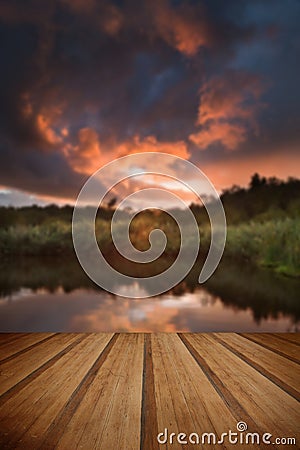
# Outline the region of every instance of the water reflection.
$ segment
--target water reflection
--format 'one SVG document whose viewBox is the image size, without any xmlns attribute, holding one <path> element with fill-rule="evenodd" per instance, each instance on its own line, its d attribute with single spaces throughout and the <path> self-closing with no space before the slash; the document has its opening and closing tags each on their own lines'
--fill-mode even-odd
<svg viewBox="0 0 300 450">
<path fill-rule="evenodd" d="M 25 259 L 17 262 L 7 261 L 0 267 L 0 331 L 67 331 L 191 331 L 195 332 L 208 331 L 268 331 L 273 332 L 297 330 L 300 314 L 299 296 L 300 288 L 300 281 L 275 275 L 269 272 L 247 267 L 236 266 L 224 260 L 215 274 L 204 286 L 197 286 L 197 277 L 199 273 L 199 263 L 192 271 L 187 278 L 169 293 L 148 299 L 128 299 L 110 295 L 96 287 L 85 275 L 75 259 L 68 262 L 48 259 L 40 261 Z M 122 286 L 122 294 L 134 290 L 138 293 L 141 288 L 137 283 Z"/>
</svg>

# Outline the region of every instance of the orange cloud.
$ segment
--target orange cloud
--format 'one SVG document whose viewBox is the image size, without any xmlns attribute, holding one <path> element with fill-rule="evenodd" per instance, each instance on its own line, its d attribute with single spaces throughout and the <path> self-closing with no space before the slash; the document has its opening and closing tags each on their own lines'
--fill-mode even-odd
<svg viewBox="0 0 300 450">
<path fill-rule="evenodd" d="M 51 128 L 52 123 L 51 119 L 44 114 L 38 114 L 36 118 L 36 124 L 38 129 L 44 140 L 48 143 L 53 145 L 58 144 L 62 142 L 62 138 L 55 132 L 53 128 Z"/>
<path fill-rule="evenodd" d="M 205 150 L 209 145 L 215 142 L 220 142 L 229 150 L 235 150 L 242 142 L 246 140 L 246 131 L 244 127 L 239 125 L 235 124 L 217 122 L 210 124 L 208 128 L 198 132 L 190 135 L 189 139 L 198 146 L 201 150 Z"/>
<path fill-rule="evenodd" d="M 79 130 L 78 135 L 78 145 L 73 145 L 69 143 L 64 146 L 64 152 L 73 170 L 77 172 L 91 174 L 98 169 L 103 163 L 103 156 L 100 145 L 98 133 L 94 129 L 86 127 Z"/>
<path fill-rule="evenodd" d="M 179 156 L 186 159 L 191 155 L 187 152 L 187 147 L 184 141 L 172 142 L 160 142 L 153 136 L 149 136 L 142 139 L 137 135 L 131 140 L 126 141 L 120 144 L 110 145 L 109 150 L 101 142 L 98 134 L 93 128 L 82 128 L 78 134 L 78 144 L 74 145 L 69 143 L 64 146 L 64 152 L 72 168 L 77 172 L 84 173 L 90 175 L 105 164 L 116 158 L 135 153 L 158 152 L 167 153 Z"/>
<path fill-rule="evenodd" d="M 110 191 L 110 195 L 114 196 L 120 201 L 126 198 L 135 192 L 139 192 L 145 189 L 154 188 L 159 190 L 155 192 L 151 192 L 151 200 L 154 201 L 157 208 L 166 209 L 174 208 L 178 206 L 182 209 L 182 203 L 188 205 L 192 202 L 196 202 L 200 199 L 193 191 L 189 189 L 183 184 L 167 176 L 162 176 L 155 174 L 144 174 L 142 175 L 136 175 L 119 183 Z M 135 209 L 145 206 L 146 203 L 142 201 L 143 193 L 142 196 L 130 199 L 129 206 Z M 178 197 L 182 202 L 180 205 L 180 201 L 173 198 L 169 195 L 171 193 Z M 102 178 L 102 181 L 109 186 L 109 178 L 107 179 Z M 160 165 L 158 169 L 164 172 L 165 168 Z M 177 173 L 177 177 L 180 179 L 180 173 Z"/>
<path fill-rule="evenodd" d="M 30 94 L 28 92 L 21 94 L 20 110 L 25 120 L 32 122 L 32 123 L 39 135 L 40 139 L 41 145 L 46 144 L 47 147 L 52 146 L 56 146 L 64 141 L 62 139 L 68 135 L 68 129 L 65 127 L 61 127 L 61 120 L 63 112 L 63 105 L 55 105 L 45 106 L 38 108 L 33 102 Z"/>
<path fill-rule="evenodd" d="M 203 46 L 207 46 L 209 42 L 208 31 L 208 27 L 204 21 L 195 16 L 195 10 L 190 7 L 179 8 L 175 9 L 170 7 L 166 2 L 159 2 L 154 5 L 154 16 L 157 30 L 161 37 L 170 45 L 178 50 L 182 53 L 188 56 L 192 56 L 196 54 L 199 48 Z"/>
<path fill-rule="evenodd" d="M 156 152 L 167 153 L 175 155 L 183 158 L 188 159 L 190 155 L 187 149 L 186 143 L 184 141 L 170 142 L 159 142 L 155 136 L 148 136 L 142 139 L 138 136 L 134 136 L 133 140 L 125 142 L 117 146 L 116 153 L 118 157 L 133 153 Z"/>
<path fill-rule="evenodd" d="M 67 127 L 63 127 L 61 130 L 61 132 L 60 130 L 62 136 L 67 137 L 69 135 L 69 131 Z"/>
<path fill-rule="evenodd" d="M 205 125 L 208 121 L 213 120 L 241 118 L 249 118 L 253 115 L 258 106 L 252 101 L 258 101 L 262 91 L 262 87 L 258 77 L 250 74 L 238 71 L 231 71 L 223 77 L 216 77 L 204 84 L 201 90 L 201 100 L 198 112 L 197 125 Z"/>
<path fill-rule="evenodd" d="M 239 145 L 247 139 L 247 135 L 249 131 L 257 132 L 256 114 L 264 105 L 259 101 L 262 91 L 262 84 L 257 76 L 245 72 L 237 71 L 230 71 L 222 77 L 216 77 L 204 84 L 200 92 L 201 95 L 196 124 L 202 128 L 199 131 L 190 135 L 189 139 L 197 145 L 200 149 L 204 150 L 212 144 L 218 142 L 229 150 L 233 150 L 237 149 Z"/>
</svg>

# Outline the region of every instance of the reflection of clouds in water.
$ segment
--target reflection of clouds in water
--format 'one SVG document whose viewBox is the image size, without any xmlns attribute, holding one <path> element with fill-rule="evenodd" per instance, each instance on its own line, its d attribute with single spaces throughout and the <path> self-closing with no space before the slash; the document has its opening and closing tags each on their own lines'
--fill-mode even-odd
<svg viewBox="0 0 300 450">
<path fill-rule="evenodd" d="M 211 308 L 217 299 L 205 290 L 201 288 L 195 293 L 186 293 L 178 297 L 168 294 L 150 299 L 126 299 L 119 297 L 114 298 L 105 293 L 100 294 L 103 298 L 96 308 L 89 312 L 74 316 L 71 321 L 70 330 L 105 331 L 117 330 L 148 331 L 189 331 L 189 325 L 182 315 L 185 315 L 188 309 L 192 309 L 194 314 L 199 320 L 199 309 L 206 307 Z M 138 293 L 144 290 L 136 282 L 131 285 L 122 287 L 123 293 L 130 292 Z"/>
<path fill-rule="evenodd" d="M 86 313 L 82 313 L 73 317 L 70 324 L 70 331 L 76 330 L 95 331 L 166 331 L 173 332 L 177 331 L 173 323 L 175 318 L 178 313 L 178 309 L 173 307 L 162 310 L 160 300 L 156 301 L 143 299 L 139 300 L 116 298 L 114 299 L 107 295 L 106 299 L 97 305 L 95 309 L 91 310 Z"/>
<path fill-rule="evenodd" d="M 34 293 L 26 289 L 12 300 L 7 300 L 0 305 L 0 331 L 28 331 L 103 332 L 132 331 L 157 332 L 162 331 L 167 332 L 190 331 L 194 332 L 217 331 L 287 331 L 291 326 L 291 319 L 281 316 L 278 320 L 272 319 L 262 320 L 260 325 L 254 322 L 250 309 L 236 311 L 231 307 L 225 306 L 220 299 L 207 292 L 203 287 L 192 293 L 185 293 L 180 296 L 175 296 L 170 293 L 159 297 L 147 299 L 130 299 L 114 297 L 105 292 L 96 292 L 92 290 L 79 289 L 69 294 L 64 294 L 62 289 L 58 289 L 55 293 L 51 294 L 42 289 Z M 136 289 L 136 285 L 128 287 Z"/>
<path fill-rule="evenodd" d="M 194 308 L 195 306 L 199 308 L 207 306 L 213 306 L 216 301 L 221 299 L 215 297 L 203 288 L 198 288 L 195 293 L 187 293 L 183 294 L 179 297 L 174 296 L 170 294 L 171 295 L 166 295 L 160 298 L 162 307 L 168 307 L 173 306 L 179 309 Z M 159 299 L 159 297 L 155 297 L 155 299 Z"/>
<path fill-rule="evenodd" d="M 130 310 L 128 316 L 131 322 L 133 323 L 143 321 L 145 321 L 147 317 L 146 311 L 141 310 L 137 308 L 134 308 Z"/>
<path fill-rule="evenodd" d="M 33 295 L 38 296 L 42 298 L 44 296 L 50 296 L 48 295 L 53 294 L 55 295 L 60 294 L 64 295 L 65 293 L 64 289 L 61 286 L 54 289 L 52 293 L 49 289 L 45 288 L 32 289 L 23 287 L 17 291 L 9 295 L 6 295 L 2 297 L 0 297 L 0 306 L 1 304 L 5 304 L 8 302 L 16 302 L 24 300 L 27 300 L 28 298 L 32 298 Z"/>
<path fill-rule="evenodd" d="M 29 297 L 32 297 L 33 293 L 32 289 L 28 288 L 21 288 L 16 292 L 5 296 L 0 298 L 0 305 L 5 304 L 8 302 L 14 302 L 23 300 Z M 33 292 L 36 294 L 41 295 L 45 294 L 49 294 L 48 290 L 42 288 L 35 291 Z"/>
<path fill-rule="evenodd" d="M 120 295 L 120 296 L 129 297 L 138 297 L 138 296 L 142 297 L 147 296 L 147 291 L 140 286 L 138 282 L 133 282 L 135 283 L 125 285 L 121 285 L 118 287 L 118 291 Z M 116 297 L 119 298 L 119 296 Z"/>
</svg>

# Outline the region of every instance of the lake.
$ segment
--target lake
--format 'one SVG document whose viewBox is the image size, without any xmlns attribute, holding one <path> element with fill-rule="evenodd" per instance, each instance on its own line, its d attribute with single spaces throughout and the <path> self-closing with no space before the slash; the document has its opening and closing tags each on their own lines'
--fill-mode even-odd
<svg viewBox="0 0 300 450">
<path fill-rule="evenodd" d="M 10 260 L 0 263 L 0 331 L 5 332 L 116 332 L 120 331 L 167 332 L 189 331 L 194 332 L 229 331 L 240 332 L 288 332 L 299 331 L 300 305 L 300 280 L 277 275 L 268 270 L 264 270 L 223 260 L 216 272 L 203 286 L 197 284 L 200 263 L 196 264 L 186 279 L 170 291 L 157 297 L 142 299 L 131 299 L 112 295 L 95 286 L 86 276 L 76 260 L 25 258 L 16 261 Z M 139 295 L 141 287 L 137 281 L 122 287 L 123 295 L 133 291 Z"/>
</svg>

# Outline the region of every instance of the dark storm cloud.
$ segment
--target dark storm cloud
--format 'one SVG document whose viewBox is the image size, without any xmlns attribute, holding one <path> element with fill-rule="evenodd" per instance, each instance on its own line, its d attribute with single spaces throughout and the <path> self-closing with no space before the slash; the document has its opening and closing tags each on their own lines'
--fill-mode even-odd
<svg viewBox="0 0 300 450">
<path fill-rule="evenodd" d="M 299 92 L 300 64 L 297 57 L 300 45 L 297 17 L 300 5 L 296 0 L 280 1 L 178 1 L 156 0 L 114 2 L 90 0 L 27 0 L 26 5 L 20 0 L 3 0 L 0 7 L 1 68 L 0 77 L 1 100 L 0 109 L 0 184 L 43 194 L 72 197 L 79 188 L 88 171 L 126 151 L 145 150 L 150 142 L 159 152 L 174 142 L 184 156 L 189 153 L 193 161 L 217 162 L 228 158 L 228 151 L 235 150 L 236 158 L 244 158 L 253 153 L 278 151 L 278 142 L 299 142 Z M 202 121 L 201 116 L 205 103 L 211 110 L 210 120 Z M 221 107 L 218 98 L 228 99 Z M 80 167 L 86 172 L 80 175 Z"/>
<path fill-rule="evenodd" d="M 47 154 L 34 150 L 19 151 L 8 144 L 4 144 L 0 149 L 0 162 L 1 172 L 0 184 L 9 188 L 13 188 L 22 189 L 28 192 L 33 192 L 45 196 L 58 196 L 64 198 L 73 198 L 78 195 L 80 188 L 87 177 L 72 171 L 66 161 L 60 153 L 55 151 Z"/>
</svg>

